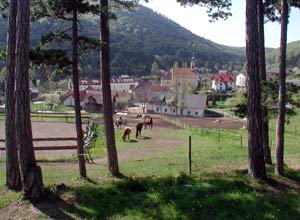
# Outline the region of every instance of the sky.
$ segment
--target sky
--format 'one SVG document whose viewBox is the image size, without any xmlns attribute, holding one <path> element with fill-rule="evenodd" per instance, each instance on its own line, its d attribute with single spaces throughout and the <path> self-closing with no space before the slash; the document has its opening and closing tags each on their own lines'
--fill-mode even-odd
<svg viewBox="0 0 300 220">
<path fill-rule="evenodd" d="M 167 17 L 199 36 L 203 37 L 217 43 L 230 46 L 236 46 L 241 47 L 245 46 L 245 0 L 233 0 L 231 10 L 232 16 L 225 20 L 218 20 L 213 23 L 209 22 L 209 17 L 207 16 L 206 9 L 198 6 L 188 7 L 184 7 L 182 6 L 174 0 L 149 0 L 149 3 L 142 3 L 142 4 Z M 265 47 L 278 48 L 280 45 L 280 23 L 267 23 L 265 26 Z M 300 9 L 292 9 L 290 17 L 290 22 L 288 28 L 288 42 L 300 40 Z"/>
</svg>

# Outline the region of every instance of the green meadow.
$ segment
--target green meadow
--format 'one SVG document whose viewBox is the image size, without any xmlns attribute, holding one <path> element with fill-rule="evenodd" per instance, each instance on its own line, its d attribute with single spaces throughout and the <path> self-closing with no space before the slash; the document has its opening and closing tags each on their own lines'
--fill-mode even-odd
<svg viewBox="0 0 300 220">
<path fill-rule="evenodd" d="M 105 156 L 106 152 L 103 127 L 99 125 L 97 129 L 97 138 L 95 146 L 91 151 L 96 164 L 87 164 L 88 179 L 79 178 L 78 165 L 70 160 L 65 163 L 46 164 L 41 162 L 44 183 L 47 189 L 47 197 L 45 202 L 51 206 L 60 205 L 59 209 L 49 209 L 39 203 L 33 204 L 41 213 L 40 218 L 65 219 L 66 214 L 73 217 L 70 219 L 120 219 L 124 220 L 141 219 L 237 219 L 300 219 L 300 168 L 299 163 L 300 153 L 299 144 L 300 140 L 299 133 L 294 127 L 300 122 L 300 117 L 296 115 L 286 127 L 285 140 L 285 176 L 280 177 L 273 174 L 274 165 L 267 165 L 267 171 L 269 179 L 265 181 L 251 179 L 247 174 L 247 132 L 243 130 L 220 130 L 220 137 L 218 129 L 182 129 L 170 130 L 166 129 L 143 130 L 142 139 L 135 140 L 133 133 L 130 141 L 123 142 L 121 138 L 121 130 L 116 130 L 116 138 L 119 157 L 119 164 L 122 175 L 118 178 L 111 176 L 108 172 Z M 2 208 L 19 199 L 20 193 L 9 192 L 5 186 L 5 159 L 0 162 L 0 207 Z M 190 176 L 189 172 L 188 150 L 189 146 L 189 136 L 191 136 L 192 162 L 192 172 Z M 272 128 L 270 135 L 272 142 L 272 154 L 274 155 L 275 132 Z"/>
</svg>

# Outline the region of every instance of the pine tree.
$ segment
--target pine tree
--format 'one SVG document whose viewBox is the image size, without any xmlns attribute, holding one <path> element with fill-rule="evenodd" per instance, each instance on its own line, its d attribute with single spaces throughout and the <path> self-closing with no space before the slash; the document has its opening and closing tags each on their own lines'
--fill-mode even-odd
<svg viewBox="0 0 300 220">
<path fill-rule="evenodd" d="M 288 15 L 288 5 L 287 0 L 281 0 L 281 28 L 280 51 L 280 63 L 279 86 L 279 104 L 278 102 L 279 108 L 278 117 L 276 131 L 276 143 L 275 166 L 275 173 L 279 175 L 283 175 L 284 169 L 283 164 L 284 166 L 284 131 L 285 115 L 286 107 L 285 109 L 286 101 L 286 51 L 287 37 Z"/>
<path fill-rule="evenodd" d="M 29 27 L 29 23 L 30 11 L 29 0 L 18 1 L 17 31 L 17 45 L 16 68 L 16 130 L 17 144 L 19 152 L 21 175 L 23 186 L 24 199 L 37 200 L 44 196 L 45 193 L 43 184 L 41 168 L 37 165 L 34 152 L 32 138 L 32 132 L 30 114 L 30 102 L 29 79 L 29 34 L 30 36 Z"/>
<path fill-rule="evenodd" d="M 22 186 L 20 174 L 18 152 L 16 144 L 15 107 L 15 78 L 16 56 L 16 29 L 17 7 L 17 0 L 11 0 L 9 8 L 9 24 L 7 48 L 6 65 L 6 71 L 7 69 L 6 77 L 5 100 L 5 113 L 6 117 L 5 122 L 5 135 L 6 139 L 5 143 L 6 151 L 6 184 L 9 189 L 18 191 L 21 190 Z"/>
<path fill-rule="evenodd" d="M 113 121 L 113 115 L 111 95 L 110 80 L 110 59 L 109 36 L 110 38 L 109 31 L 109 9 L 108 0 L 100 0 L 100 12 L 101 10 L 100 19 L 100 35 L 102 46 L 100 52 L 100 70 L 102 81 L 103 100 L 104 114 L 104 121 L 106 141 L 107 148 L 108 162 L 108 167 L 109 171 L 112 175 L 117 176 L 120 174 L 115 140 L 115 135 Z"/>
<path fill-rule="evenodd" d="M 265 57 L 265 53 L 264 32 L 264 10 L 263 1 L 259 0 L 257 6 L 258 4 L 258 25 L 259 45 L 259 61 L 260 79 L 263 84 L 266 80 L 266 74 Z M 263 105 L 262 106 L 262 123 L 263 134 L 262 132 L 263 138 L 263 147 L 264 157 L 265 163 L 270 164 L 272 164 L 271 156 L 271 152 L 269 144 L 269 126 L 268 111 L 267 106 Z"/>
<path fill-rule="evenodd" d="M 250 176 L 255 178 L 267 179 L 263 153 L 262 130 L 261 97 L 261 91 L 259 73 L 259 67 L 258 34 L 257 7 L 257 1 L 253 0 L 246 0 L 246 51 L 247 63 L 246 67 L 248 76 L 248 85 L 247 89 L 248 99 L 248 167 Z"/>
<path fill-rule="evenodd" d="M 86 168 L 84 154 L 84 146 L 82 126 L 80 101 L 79 84 L 78 57 L 78 45 L 80 40 L 82 41 L 81 43 L 85 45 L 85 48 L 95 48 L 100 45 L 96 40 L 83 36 L 78 36 L 78 13 L 98 13 L 98 7 L 82 0 L 75 0 L 71 1 L 65 0 L 61 0 L 59 1 L 47 1 L 40 5 L 35 15 L 37 18 L 44 17 L 53 17 L 57 19 L 61 19 L 65 20 L 72 21 L 72 36 L 69 36 L 68 31 L 58 31 L 54 33 L 49 33 L 43 37 L 42 42 L 43 44 L 58 41 L 72 41 L 72 68 L 73 88 L 75 111 L 75 117 L 77 140 L 77 152 L 79 164 L 79 172 L 82 177 L 87 177 Z"/>
</svg>

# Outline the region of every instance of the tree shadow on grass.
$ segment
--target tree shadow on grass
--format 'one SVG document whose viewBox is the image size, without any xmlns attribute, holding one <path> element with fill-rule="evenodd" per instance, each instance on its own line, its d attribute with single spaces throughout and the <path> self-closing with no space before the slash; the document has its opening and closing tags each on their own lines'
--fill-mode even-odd
<svg viewBox="0 0 300 220">
<path fill-rule="evenodd" d="M 141 178 L 135 179 L 126 177 L 121 181 L 100 186 L 90 185 L 65 189 L 68 195 L 73 195 L 72 199 L 63 207 L 63 212 L 69 213 L 73 213 L 78 217 L 84 219 L 116 219 L 125 217 L 127 219 L 189 219 L 193 220 L 204 219 L 270 219 L 299 219 L 300 214 L 297 207 L 298 195 L 290 193 L 280 194 L 268 194 L 258 193 L 256 189 L 250 185 L 245 181 L 235 177 L 215 177 L 204 180 L 199 177 L 192 177 L 184 175 L 176 177 L 171 176 L 162 178 L 154 177 Z"/>
<path fill-rule="evenodd" d="M 51 191 L 46 191 L 46 195 L 44 200 L 37 202 L 32 204 L 34 208 L 51 219 L 58 219 L 71 220 L 75 220 L 78 219 L 74 217 L 69 213 L 64 210 L 68 210 L 69 203 L 60 198 L 59 194 L 55 193 Z M 73 210 L 77 209 L 74 207 L 72 207 Z"/>
<path fill-rule="evenodd" d="M 128 142 L 133 143 L 137 143 L 139 141 L 132 139 Z"/>
<path fill-rule="evenodd" d="M 284 168 L 285 170 L 283 176 L 278 176 L 274 174 L 274 165 L 267 165 L 266 168 L 267 176 L 268 176 L 267 180 L 256 180 L 261 183 L 258 187 L 252 185 L 258 192 L 271 194 L 284 192 L 284 191 L 288 190 L 299 189 L 300 187 L 300 171 L 298 170 L 289 169 L 286 165 Z M 235 172 L 237 175 L 247 177 L 248 175 L 248 171 L 249 170 L 246 169 L 242 170 L 236 170 Z"/>
</svg>

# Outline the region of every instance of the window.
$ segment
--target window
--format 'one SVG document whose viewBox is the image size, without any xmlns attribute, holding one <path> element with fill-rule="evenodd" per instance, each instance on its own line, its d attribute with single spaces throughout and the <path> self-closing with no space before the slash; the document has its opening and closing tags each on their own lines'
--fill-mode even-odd
<svg viewBox="0 0 300 220">
<path fill-rule="evenodd" d="M 186 112 L 188 113 L 189 116 L 191 112 L 190 111 Z"/>
<path fill-rule="evenodd" d="M 196 117 L 198 114 L 198 112 L 195 112 Z"/>
<path fill-rule="evenodd" d="M 159 112 L 159 108 L 156 108 L 156 111 Z"/>
<path fill-rule="evenodd" d="M 165 112 L 167 112 L 167 109 L 165 109 Z"/>
<path fill-rule="evenodd" d="M 175 110 L 173 110 L 173 113 L 175 113 Z"/>
</svg>

